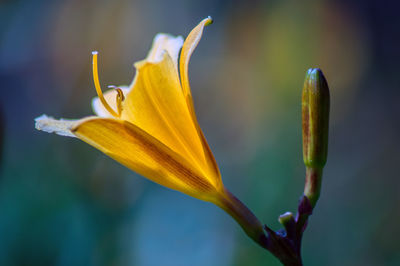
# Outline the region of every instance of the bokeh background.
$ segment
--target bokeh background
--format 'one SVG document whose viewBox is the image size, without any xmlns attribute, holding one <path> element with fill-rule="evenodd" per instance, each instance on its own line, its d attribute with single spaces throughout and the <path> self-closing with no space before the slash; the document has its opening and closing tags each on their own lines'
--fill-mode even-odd
<svg viewBox="0 0 400 266">
<path fill-rule="evenodd" d="M 134 76 L 133 62 L 145 58 L 155 33 L 162 32 L 185 36 L 203 18 L 211 14 L 215 24 L 206 28 L 204 36 L 191 61 L 190 78 L 198 118 L 221 169 L 225 185 L 248 205 L 260 219 L 274 229 L 280 228 L 276 217 L 286 211 L 294 211 L 303 188 L 304 170 L 301 145 L 301 88 L 308 67 L 321 67 L 331 87 L 331 118 L 329 152 L 321 197 L 304 237 L 303 254 L 305 265 L 400 265 L 400 183 L 399 168 L 400 104 L 399 72 L 400 22 L 397 1 L 316 1 L 235 1 L 231 0 L 173 1 L 154 0 L 86 1 L 2 0 L 0 4 L 0 134 L 1 138 L 0 185 L 0 265 L 111 265 L 115 266 L 190 265 L 281 265 L 275 258 L 248 239 L 235 222 L 217 207 L 159 186 L 133 173 L 81 141 L 35 131 L 33 118 L 45 113 L 54 117 L 79 118 L 91 114 L 90 100 L 95 96 L 91 70 L 91 50 L 100 51 L 100 76 L 103 86 L 129 84 Z"/>
</svg>

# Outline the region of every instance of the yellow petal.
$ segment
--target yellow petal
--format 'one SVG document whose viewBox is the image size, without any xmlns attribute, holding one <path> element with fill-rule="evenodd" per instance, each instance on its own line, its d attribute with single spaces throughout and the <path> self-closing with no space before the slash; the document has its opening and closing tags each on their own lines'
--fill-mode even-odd
<svg viewBox="0 0 400 266">
<path fill-rule="evenodd" d="M 201 129 L 199 125 L 195 114 L 193 101 L 189 82 L 188 73 L 188 67 L 190 58 L 198 44 L 201 39 L 204 27 L 209 25 L 213 22 L 211 17 L 207 17 L 200 22 L 189 34 L 184 43 L 182 48 L 180 60 L 180 77 L 181 83 L 187 106 L 192 117 L 193 123 L 196 127 L 198 132 L 199 137 L 202 143 L 203 149 L 207 163 L 212 170 L 216 175 L 220 176 L 219 168 L 212 153 Z"/>
<path fill-rule="evenodd" d="M 137 67 L 137 74 L 129 92 L 125 98 L 121 119 L 126 120 L 137 126 L 153 136 L 174 151 L 192 163 L 200 171 L 216 186 L 221 186 L 221 180 L 219 172 L 214 169 L 215 167 L 209 163 L 210 159 L 206 157 L 211 155 L 204 149 L 202 137 L 198 130 L 198 126 L 194 123 L 185 98 L 182 92 L 177 69 L 173 60 L 170 55 L 170 51 L 180 46 L 167 45 L 172 43 L 167 38 L 175 38 L 168 35 L 162 35 L 164 38 L 156 38 L 149 56 L 152 58 L 162 56 L 156 60 L 144 60 L 134 65 Z M 156 55 L 155 51 L 163 51 L 160 55 Z M 160 47 L 171 47 L 163 50 Z"/>
<path fill-rule="evenodd" d="M 180 76 L 183 89 L 185 97 L 192 101 L 188 75 L 188 67 L 191 56 L 198 44 L 202 36 L 203 31 L 204 27 L 212 23 L 211 16 L 202 20 L 190 33 L 186 39 L 183 45 L 181 53 L 180 62 Z M 191 101 L 190 104 L 193 105 Z"/>
<path fill-rule="evenodd" d="M 184 158 L 138 127 L 128 122 L 119 119 L 97 118 L 91 118 L 82 121 L 73 128 L 72 132 L 79 138 L 98 149 L 117 161 L 136 172 L 159 184 L 203 200 L 212 201 L 218 193 L 215 187 Z"/>
<path fill-rule="evenodd" d="M 182 156 L 191 160 L 193 164 L 203 168 L 207 166 L 201 141 L 198 135 L 197 130 L 193 123 L 180 87 L 178 76 L 173 67 L 173 63 L 168 53 L 164 53 L 164 57 L 162 61 L 158 63 L 143 62 L 138 66 L 138 72 L 131 90 L 127 95 L 123 104 L 123 109 L 121 119 L 127 120 L 144 130 L 151 135 Z"/>
</svg>

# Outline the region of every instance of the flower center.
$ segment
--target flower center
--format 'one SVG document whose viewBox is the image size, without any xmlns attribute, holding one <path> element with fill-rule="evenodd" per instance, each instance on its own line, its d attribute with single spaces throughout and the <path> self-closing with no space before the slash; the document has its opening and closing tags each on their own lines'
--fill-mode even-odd
<svg viewBox="0 0 400 266">
<path fill-rule="evenodd" d="M 106 110 L 113 116 L 119 118 L 121 114 L 122 110 L 122 103 L 124 99 L 124 95 L 121 89 L 114 86 L 109 86 L 109 88 L 114 88 L 117 92 L 116 99 L 116 103 L 117 111 L 114 110 L 107 102 L 102 92 L 99 80 L 98 73 L 98 65 L 97 60 L 98 54 L 97 50 L 92 52 L 93 58 L 92 64 L 93 66 L 93 78 L 95 86 L 96 91 L 101 102 Z"/>
</svg>

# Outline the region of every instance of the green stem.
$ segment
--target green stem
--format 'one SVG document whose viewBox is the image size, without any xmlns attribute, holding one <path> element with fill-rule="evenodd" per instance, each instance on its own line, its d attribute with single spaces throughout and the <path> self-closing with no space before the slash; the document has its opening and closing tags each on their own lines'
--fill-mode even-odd
<svg viewBox="0 0 400 266">
<path fill-rule="evenodd" d="M 219 202 L 216 202 L 216 206 L 217 205 L 233 217 L 238 223 L 249 237 L 255 241 L 256 243 L 265 248 L 267 240 L 265 232 L 262 224 L 254 214 L 238 199 L 229 191 L 225 189 L 224 197 L 221 197 Z"/>
<path fill-rule="evenodd" d="M 230 192 L 226 189 L 220 198 L 214 203 L 232 216 L 242 228 L 246 234 L 258 244 L 269 251 L 280 260 L 283 265 L 290 266 L 301 266 L 302 264 L 300 250 L 302 230 L 296 231 L 297 223 L 292 216 L 292 223 L 286 223 L 286 229 L 290 234 L 281 234 L 279 231 L 275 232 L 268 227 L 263 225 L 253 213 L 238 199 Z M 302 214 L 298 217 L 307 219 L 308 215 Z"/>
<path fill-rule="evenodd" d="M 308 167 L 307 165 L 306 170 L 306 175 L 304 191 L 304 195 L 308 198 L 310 202 L 312 207 L 314 208 L 319 198 L 320 194 L 322 179 L 322 168 L 312 167 Z"/>
</svg>

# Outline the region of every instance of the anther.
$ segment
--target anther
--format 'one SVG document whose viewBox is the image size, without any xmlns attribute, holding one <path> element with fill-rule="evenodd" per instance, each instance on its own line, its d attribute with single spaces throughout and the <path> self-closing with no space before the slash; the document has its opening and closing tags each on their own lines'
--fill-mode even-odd
<svg viewBox="0 0 400 266">
<path fill-rule="evenodd" d="M 116 95 L 116 100 L 118 112 L 119 117 L 120 116 L 122 112 L 123 107 L 122 106 L 122 102 L 124 101 L 125 97 L 123 91 L 119 88 L 115 86 L 111 85 L 109 85 L 108 88 L 112 88 L 116 90 L 117 94 Z"/>
</svg>

